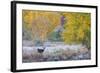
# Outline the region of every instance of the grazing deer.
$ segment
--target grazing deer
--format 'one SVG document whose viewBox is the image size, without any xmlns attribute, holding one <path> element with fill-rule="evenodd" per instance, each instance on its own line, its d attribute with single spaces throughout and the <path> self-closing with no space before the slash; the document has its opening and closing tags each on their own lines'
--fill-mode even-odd
<svg viewBox="0 0 100 73">
<path fill-rule="evenodd" d="M 39 48 L 37 49 L 38 51 L 38 53 L 43 53 L 46 48 L 44 46 L 43 49 Z"/>
</svg>

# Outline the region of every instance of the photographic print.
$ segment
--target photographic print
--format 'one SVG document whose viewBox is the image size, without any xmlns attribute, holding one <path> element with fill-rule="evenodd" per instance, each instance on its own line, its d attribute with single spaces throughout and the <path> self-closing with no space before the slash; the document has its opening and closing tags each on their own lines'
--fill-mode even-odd
<svg viewBox="0 0 100 73">
<path fill-rule="evenodd" d="M 11 6 L 11 35 L 12 33 L 11 38 L 11 70 L 12 72 L 31 71 L 45 70 L 62 69 L 74 68 L 93 67 L 97 67 L 97 21 L 97 6 L 79 5 L 66 4 L 46 3 L 36 2 L 16 1 L 12 1 Z"/>
<path fill-rule="evenodd" d="M 57 61 L 78 60 L 82 60 L 91 59 L 91 43 L 91 14 L 89 13 L 70 12 L 58 12 L 42 11 L 26 10 L 22 10 L 23 22 L 23 34 L 22 36 L 23 44 L 22 48 L 23 47 L 22 51 L 23 53 L 23 63 L 26 62 L 36 62 L 53 61 Z"/>
</svg>

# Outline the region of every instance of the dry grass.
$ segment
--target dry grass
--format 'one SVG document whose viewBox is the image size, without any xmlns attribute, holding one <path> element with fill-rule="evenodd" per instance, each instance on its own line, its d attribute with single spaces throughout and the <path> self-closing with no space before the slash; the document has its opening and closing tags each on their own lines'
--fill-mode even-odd
<svg viewBox="0 0 100 73">
<path fill-rule="evenodd" d="M 23 62 L 35 62 L 48 61 L 55 61 L 55 59 L 58 60 L 69 60 L 67 59 L 73 57 L 71 56 L 76 56 L 82 53 L 85 53 L 89 51 L 87 48 L 81 48 L 76 50 L 68 48 L 64 49 L 54 50 L 53 52 L 45 51 L 43 52 L 45 53 L 39 53 L 36 51 L 32 51 L 29 53 L 28 53 L 24 51 L 23 54 Z"/>
</svg>

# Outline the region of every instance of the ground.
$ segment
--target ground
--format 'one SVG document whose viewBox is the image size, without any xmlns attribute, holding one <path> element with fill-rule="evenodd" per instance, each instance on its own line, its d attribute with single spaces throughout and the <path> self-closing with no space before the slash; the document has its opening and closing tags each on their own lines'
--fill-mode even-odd
<svg viewBox="0 0 100 73">
<path fill-rule="evenodd" d="M 23 60 L 24 63 L 31 62 L 39 62 L 54 61 L 61 61 L 76 60 L 86 60 L 91 59 L 91 54 L 90 50 L 89 50 L 84 46 L 80 44 L 76 44 L 68 45 L 61 43 L 63 42 L 56 43 L 52 42 L 54 43 L 48 42 L 46 42 L 45 45 L 45 49 L 43 53 L 39 53 L 37 50 L 38 48 L 43 49 L 43 46 L 36 46 L 28 45 L 29 41 L 25 47 L 25 42 L 23 45 L 23 49 L 22 53 L 23 51 L 22 55 L 23 57 L 22 56 Z"/>
</svg>

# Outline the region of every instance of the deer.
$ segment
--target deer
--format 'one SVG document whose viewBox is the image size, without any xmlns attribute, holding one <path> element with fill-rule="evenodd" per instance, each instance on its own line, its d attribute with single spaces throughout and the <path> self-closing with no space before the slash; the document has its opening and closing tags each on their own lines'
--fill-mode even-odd
<svg viewBox="0 0 100 73">
<path fill-rule="evenodd" d="M 37 49 L 38 53 L 41 53 L 42 54 L 46 48 L 44 46 L 43 49 L 39 48 Z"/>
</svg>

